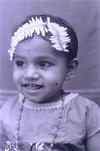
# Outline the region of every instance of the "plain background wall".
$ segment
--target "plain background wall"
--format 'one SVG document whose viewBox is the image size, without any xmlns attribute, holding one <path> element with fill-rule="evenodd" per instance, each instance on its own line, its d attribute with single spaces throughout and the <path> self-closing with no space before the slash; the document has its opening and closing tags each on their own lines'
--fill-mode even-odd
<svg viewBox="0 0 100 151">
<path fill-rule="evenodd" d="M 0 89 L 3 90 L 14 90 L 16 89 L 12 78 L 13 67 L 11 62 L 9 60 L 9 56 L 7 52 L 8 49 L 10 45 L 10 40 L 11 32 L 17 24 L 19 24 L 26 16 L 34 14 L 47 13 L 53 14 L 63 18 L 67 20 L 74 28 L 77 34 L 79 41 L 79 51 L 78 55 L 79 61 L 79 65 L 76 73 L 74 78 L 71 80 L 67 82 L 65 82 L 65 85 L 66 89 L 70 89 L 77 90 L 75 89 L 86 90 L 100 90 L 100 43 L 100 1 L 98 0 L 0 0 Z"/>
</svg>

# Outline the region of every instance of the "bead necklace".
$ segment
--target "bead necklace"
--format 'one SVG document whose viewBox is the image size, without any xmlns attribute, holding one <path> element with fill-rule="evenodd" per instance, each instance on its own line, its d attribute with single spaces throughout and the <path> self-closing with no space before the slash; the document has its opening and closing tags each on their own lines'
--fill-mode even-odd
<svg viewBox="0 0 100 151">
<path fill-rule="evenodd" d="M 62 92 L 62 99 L 60 111 L 57 117 L 57 121 L 56 125 L 54 129 L 52 141 L 49 145 L 45 143 L 40 143 L 42 142 L 38 143 L 30 143 L 30 151 L 32 151 L 34 146 L 35 146 L 35 151 L 52 151 L 55 141 L 57 137 L 61 122 L 62 116 L 63 116 L 64 106 L 64 97 Z M 17 121 L 16 136 L 16 141 L 15 143 L 8 141 L 7 142 L 5 149 L 5 151 L 21 151 L 21 149 L 19 147 L 19 143 L 20 127 L 22 117 L 23 109 L 26 98 L 25 97 L 22 99 L 22 103 L 20 107 L 19 108 L 18 118 Z"/>
</svg>

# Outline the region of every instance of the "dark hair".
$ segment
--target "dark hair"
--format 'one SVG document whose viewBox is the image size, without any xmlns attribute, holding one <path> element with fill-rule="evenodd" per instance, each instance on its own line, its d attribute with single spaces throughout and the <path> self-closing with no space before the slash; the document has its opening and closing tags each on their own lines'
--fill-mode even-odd
<svg viewBox="0 0 100 151">
<path fill-rule="evenodd" d="M 61 26 L 65 27 L 66 28 L 67 26 L 67 31 L 69 38 L 70 36 L 71 41 L 72 42 L 68 43 L 68 47 L 67 48 L 69 51 L 69 53 L 67 53 L 68 59 L 71 60 L 72 60 L 77 57 L 78 45 L 78 41 L 77 36 L 74 30 L 70 24 L 68 22 L 61 18 L 53 15 L 45 14 L 41 14 L 37 15 L 34 15 L 26 17 L 25 21 L 20 24 L 14 31 L 13 33 L 17 31 L 17 29 L 30 20 L 31 20 L 32 16 L 34 18 L 38 17 L 36 18 L 40 18 L 40 16 L 45 23 L 47 21 L 47 17 L 50 17 L 50 21 L 58 24 Z M 38 35 L 40 36 L 44 39 L 50 42 L 51 43 L 49 39 L 51 35 L 51 33 L 50 32 L 46 33 L 46 34 L 43 38 L 42 34 Z"/>
</svg>

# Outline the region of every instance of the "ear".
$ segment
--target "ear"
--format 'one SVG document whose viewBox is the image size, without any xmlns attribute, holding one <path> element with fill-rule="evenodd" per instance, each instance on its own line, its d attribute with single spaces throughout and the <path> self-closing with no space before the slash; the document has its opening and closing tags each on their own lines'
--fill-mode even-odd
<svg viewBox="0 0 100 151">
<path fill-rule="evenodd" d="M 75 72 L 78 65 L 78 60 L 79 59 L 75 58 L 67 64 L 67 71 L 65 80 L 69 80 L 73 77 Z"/>
</svg>

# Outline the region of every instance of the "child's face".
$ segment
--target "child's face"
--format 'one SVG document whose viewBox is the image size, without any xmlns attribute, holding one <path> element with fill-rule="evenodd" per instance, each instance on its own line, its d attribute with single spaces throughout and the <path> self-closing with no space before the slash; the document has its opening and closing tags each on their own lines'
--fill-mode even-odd
<svg viewBox="0 0 100 151">
<path fill-rule="evenodd" d="M 16 85 L 19 91 L 25 95 L 27 99 L 31 100 L 35 102 L 45 102 L 54 101 L 55 99 L 59 97 L 64 80 L 66 76 L 67 70 L 67 62 L 65 54 L 56 50 L 54 50 L 48 42 L 39 37 L 34 37 L 34 38 L 27 40 L 24 41 L 18 44 L 18 45 L 16 48 L 14 60 L 14 70 L 13 77 Z"/>
</svg>

